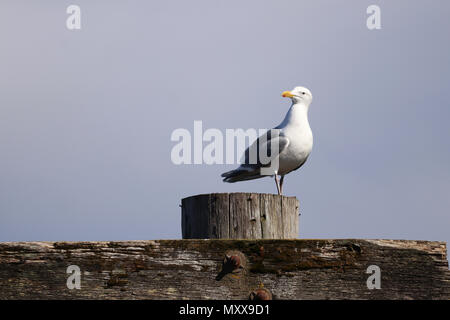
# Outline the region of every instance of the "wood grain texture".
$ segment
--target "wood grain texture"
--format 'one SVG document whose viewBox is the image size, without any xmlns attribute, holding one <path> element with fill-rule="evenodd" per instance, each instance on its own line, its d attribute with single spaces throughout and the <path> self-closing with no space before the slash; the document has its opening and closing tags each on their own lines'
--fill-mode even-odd
<svg viewBox="0 0 450 320">
<path fill-rule="evenodd" d="M 182 238 L 187 239 L 294 239 L 298 237 L 299 217 L 299 201 L 294 197 L 289 197 L 270 194 L 242 193 L 218 193 L 193 196 L 182 200 Z"/>
<path fill-rule="evenodd" d="M 34 242 L 0 243 L 0 299 L 247 299 L 252 291 L 262 285 L 272 293 L 274 299 L 450 299 L 450 281 L 445 242 L 387 240 L 343 240 L 176 240 L 97 242 Z M 235 272 L 216 277 L 221 272 L 223 258 L 227 252 L 240 252 L 245 262 L 245 267 Z M 369 265 L 378 265 L 381 270 L 381 289 L 369 290 L 366 285 L 367 277 L 366 270 Z M 78 265 L 81 270 L 81 289 L 67 289 L 66 282 L 69 276 L 66 272 L 68 265 Z"/>
</svg>

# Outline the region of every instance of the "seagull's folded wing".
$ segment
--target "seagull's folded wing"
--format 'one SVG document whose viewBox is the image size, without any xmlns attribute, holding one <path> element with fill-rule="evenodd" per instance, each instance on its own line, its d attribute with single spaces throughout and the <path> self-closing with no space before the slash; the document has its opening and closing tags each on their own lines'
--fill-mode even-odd
<svg viewBox="0 0 450 320">
<path fill-rule="evenodd" d="M 262 167 L 270 167 L 273 160 L 281 154 L 289 146 L 289 139 L 285 136 L 283 134 L 280 129 L 272 129 L 265 134 L 259 137 L 245 152 L 241 160 L 241 164 L 237 169 L 226 172 L 220 176 L 224 177 L 223 181 L 228 182 L 233 182 L 257 179 L 266 176 L 261 173 Z"/>
<path fill-rule="evenodd" d="M 272 129 L 267 131 L 264 135 L 260 136 L 252 145 L 247 148 L 241 160 L 241 167 L 256 169 L 263 167 L 270 166 L 271 161 L 278 156 L 288 147 L 289 143 L 289 139 L 284 135 L 280 129 Z"/>
</svg>

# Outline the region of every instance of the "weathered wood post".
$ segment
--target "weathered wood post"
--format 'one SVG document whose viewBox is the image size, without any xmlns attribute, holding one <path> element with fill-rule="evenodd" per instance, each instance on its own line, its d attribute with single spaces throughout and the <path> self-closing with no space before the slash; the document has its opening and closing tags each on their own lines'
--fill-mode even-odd
<svg viewBox="0 0 450 320">
<path fill-rule="evenodd" d="M 192 196 L 182 199 L 182 239 L 294 239 L 298 237 L 299 217 L 299 201 L 294 197 L 289 197 L 270 194 L 244 193 L 215 193 Z"/>
</svg>

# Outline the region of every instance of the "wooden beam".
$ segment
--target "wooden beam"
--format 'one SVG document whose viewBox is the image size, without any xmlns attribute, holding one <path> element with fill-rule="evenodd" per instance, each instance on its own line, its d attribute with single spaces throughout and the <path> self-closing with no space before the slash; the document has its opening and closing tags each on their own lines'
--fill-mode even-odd
<svg viewBox="0 0 450 320">
<path fill-rule="evenodd" d="M 450 276 L 446 254 L 446 246 L 444 242 L 389 240 L 350 240 L 165 240 L 143 241 L 87 242 L 15 242 L 0 243 L 0 299 L 247 299 L 254 290 L 262 287 L 270 292 L 274 299 L 450 299 Z M 367 289 L 367 278 L 372 275 L 365 273 L 370 265 L 377 265 L 381 271 L 381 289 Z M 69 289 L 66 282 L 73 274 L 67 274 L 67 268 L 72 265 L 79 267 L 81 289 Z M 233 261 L 235 269 L 222 266 L 226 255 Z"/>
</svg>

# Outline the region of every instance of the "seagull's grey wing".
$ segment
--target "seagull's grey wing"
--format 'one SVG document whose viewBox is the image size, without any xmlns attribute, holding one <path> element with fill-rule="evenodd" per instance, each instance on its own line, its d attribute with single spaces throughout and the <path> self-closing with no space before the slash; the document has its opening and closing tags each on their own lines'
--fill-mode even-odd
<svg viewBox="0 0 450 320">
<path fill-rule="evenodd" d="M 260 136 L 252 145 L 247 148 L 241 160 L 241 166 L 255 169 L 263 167 L 269 166 L 271 161 L 285 150 L 289 144 L 289 139 L 285 136 L 281 130 L 277 129 L 272 129 L 267 131 L 264 135 Z"/>
<path fill-rule="evenodd" d="M 224 182 L 234 182 L 261 178 L 267 176 L 261 174 L 262 167 L 270 167 L 271 161 L 285 150 L 289 144 L 289 139 L 278 129 L 272 129 L 257 139 L 245 152 L 241 160 L 241 164 L 237 169 L 226 172 L 221 175 Z M 276 151 L 278 145 L 278 152 L 271 152 Z"/>
</svg>

